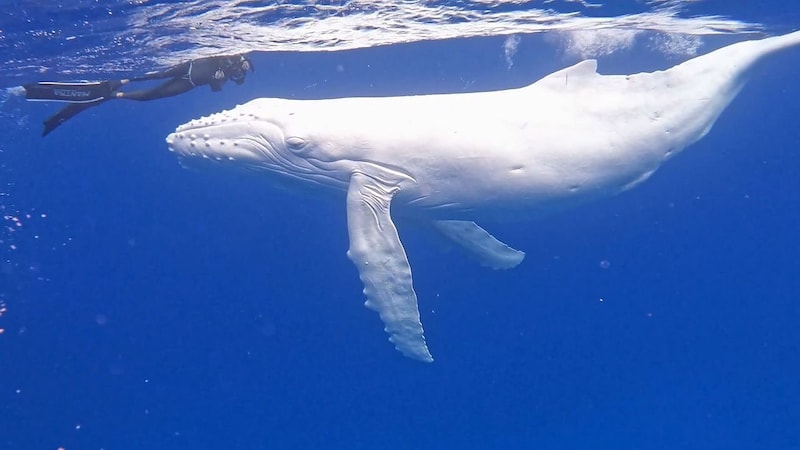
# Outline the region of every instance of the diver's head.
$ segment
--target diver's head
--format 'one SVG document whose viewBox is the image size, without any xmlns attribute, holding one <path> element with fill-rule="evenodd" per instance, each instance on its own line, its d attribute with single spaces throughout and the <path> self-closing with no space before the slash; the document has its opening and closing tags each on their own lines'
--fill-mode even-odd
<svg viewBox="0 0 800 450">
<path fill-rule="evenodd" d="M 226 58 L 222 68 L 227 78 L 233 81 L 240 86 L 244 82 L 246 73 L 249 71 L 255 71 L 251 61 L 243 55 L 233 55 L 233 56 Z"/>
</svg>

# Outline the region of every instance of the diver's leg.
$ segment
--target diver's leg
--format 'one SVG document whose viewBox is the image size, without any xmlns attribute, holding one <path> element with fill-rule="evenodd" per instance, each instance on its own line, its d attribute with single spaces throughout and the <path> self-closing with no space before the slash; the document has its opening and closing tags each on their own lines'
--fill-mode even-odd
<svg viewBox="0 0 800 450">
<path fill-rule="evenodd" d="M 127 92 L 116 92 L 113 98 L 134 100 L 141 101 L 145 101 L 173 96 L 186 92 L 195 87 L 189 80 L 182 78 L 177 78 L 168 81 L 154 88 L 143 90 Z"/>
</svg>

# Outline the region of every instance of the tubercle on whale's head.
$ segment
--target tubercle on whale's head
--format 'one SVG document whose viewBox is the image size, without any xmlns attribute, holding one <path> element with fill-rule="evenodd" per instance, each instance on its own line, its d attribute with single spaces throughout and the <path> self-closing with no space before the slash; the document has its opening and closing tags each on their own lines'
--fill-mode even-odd
<svg viewBox="0 0 800 450">
<path fill-rule="evenodd" d="M 303 157 L 303 149 L 306 143 L 303 139 L 295 136 L 287 136 L 284 130 L 285 126 L 278 117 L 271 117 L 266 111 L 271 111 L 257 99 L 229 110 L 192 120 L 180 126 L 165 138 L 170 151 L 176 153 L 184 164 L 199 161 L 242 167 L 285 175 L 295 179 L 312 179 L 319 176 L 320 168 L 316 167 Z"/>
<path fill-rule="evenodd" d="M 271 147 L 282 139 L 281 131 L 267 122 L 261 123 L 255 113 L 249 113 L 240 105 L 233 109 L 198 118 L 179 126 L 166 139 L 169 151 L 174 152 L 183 158 L 197 158 L 215 161 L 256 161 L 265 156 L 265 147 Z"/>
</svg>

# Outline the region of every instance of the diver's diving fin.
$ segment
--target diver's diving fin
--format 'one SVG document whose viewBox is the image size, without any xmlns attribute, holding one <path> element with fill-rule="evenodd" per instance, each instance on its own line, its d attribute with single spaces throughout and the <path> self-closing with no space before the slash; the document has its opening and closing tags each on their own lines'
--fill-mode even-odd
<svg viewBox="0 0 800 450">
<path fill-rule="evenodd" d="M 110 98 L 111 94 L 123 84 L 119 80 L 112 81 L 88 82 L 40 82 L 27 84 L 23 86 L 26 93 L 26 99 L 32 101 L 56 101 L 80 104 L 92 103 L 101 101 Z"/>
<path fill-rule="evenodd" d="M 45 136 L 61 124 L 84 110 L 108 100 L 114 98 L 113 93 L 124 84 L 122 80 L 111 80 L 96 82 L 38 82 L 24 85 L 26 99 L 32 101 L 53 101 L 72 103 L 44 121 L 43 137 Z"/>
<path fill-rule="evenodd" d="M 55 114 L 44 121 L 44 127 L 42 136 L 45 136 L 57 127 L 66 121 L 84 110 L 96 105 L 106 100 L 102 100 L 92 103 L 78 103 L 69 105 L 63 108 Z"/>
</svg>

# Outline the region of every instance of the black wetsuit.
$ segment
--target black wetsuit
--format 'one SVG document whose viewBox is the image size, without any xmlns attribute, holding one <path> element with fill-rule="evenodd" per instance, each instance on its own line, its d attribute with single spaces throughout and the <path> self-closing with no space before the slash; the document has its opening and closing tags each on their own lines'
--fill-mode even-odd
<svg viewBox="0 0 800 450">
<path fill-rule="evenodd" d="M 226 80 L 231 80 L 238 84 L 242 84 L 247 70 L 252 70 L 252 63 L 241 55 L 219 56 L 203 58 L 179 64 L 164 71 L 153 72 L 128 80 L 115 80 L 99 82 L 73 83 L 65 83 L 43 82 L 24 85 L 27 100 L 60 101 L 72 103 L 45 121 L 43 135 L 47 134 L 66 121 L 86 109 L 112 99 L 124 99 L 144 101 L 174 96 L 188 91 L 198 86 L 209 85 L 212 91 L 220 91 Z M 134 91 L 117 93 L 121 86 L 129 81 L 145 81 L 159 79 L 170 79 L 160 85 L 153 88 Z"/>
<path fill-rule="evenodd" d="M 154 88 L 124 93 L 122 98 L 143 101 L 173 96 L 186 92 L 196 87 L 208 84 L 213 92 L 220 91 L 225 81 L 229 79 L 240 80 L 230 71 L 234 63 L 229 56 L 216 56 L 190 61 L 183 63 L 161 72 L 152 72 L 140 77 L 131 79 L 131 81 L 141 81 L 170 78 L 170 80 Z M 241 85 L 241 80 L 236 82 Z"/>
</svg>

